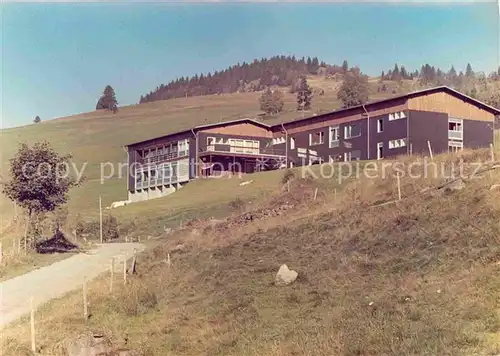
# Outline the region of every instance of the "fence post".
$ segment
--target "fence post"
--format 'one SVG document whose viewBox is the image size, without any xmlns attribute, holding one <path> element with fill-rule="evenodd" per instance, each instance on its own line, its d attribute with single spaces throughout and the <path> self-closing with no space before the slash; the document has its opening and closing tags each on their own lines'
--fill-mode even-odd
<svg viewBox="0 0 500 356">
<path fill-rule="evenodd" d="M 88 318 L 88 311 L 87 296 L 87 292 L 86 277 L 84 277 L 82 289 L 83 293 L 83 308 L 84 320 L 87 320 Z"/>
<path fill-rule="evenodd" d="M 315 201 L 317 198 L 318 188 L 316 188 L 314 193 L 314 197 L 313 200 Z"/>
<path fill-rule="evenodd" d="M 491 142 L 490 146 L 491 160 L 493 162 L 495 161 L 494 146 Z"/>
<path fill-rule="evenodd" d="M 400 179 L 400 175 L 398 171 L 397 176 L 397 180 L 398 196 L 398 200 L 401 200 L 401 190 Z"/>
<path fill-rule="evenodd" d="M 35 312 L 33 295 L 30 299 L 30 305 L 31 311 L 30 315 L 31 335 L 31 348 L 33 353 L 35 354 L 36 353 L 36 349 L 35 330 Z"/>
<path fill-rule="evenodd" d="M 114 258 L 113 256 L 111 260 L 110 273 L 110 292 L 111 294 L 113 290 L 114 272 Z"/>
<path fill-rule="evenodd" d="M 3 260 L 3 253 L 2 242 L 0 242 L 0 264 L 2 264 Z"/>
<path fill-rule="evenodd" d="M 124 258 L 123 263 L 123 282 L 125 286 L 127 282 L 127 260 L 128 259 Z"/>
<path fill-rule="evenodd" d="M 102 199 L 100 195 L 99 197 L 99 207 L 100 225 L 100 242 L 102 245 L 103 241 L 103 229 L 102 212 Z"/>
<path fill-rule="evenodd" d="M 171 260 L 170 253 L 167 253 L 167 265 L 169 269 L 171 266 Z"/>
<path fill-rule="evenodd" d="M 133 256 L 131 268 L 131 274 L 135 274 L 136 270 L 136 257 L 137 251 L 134 247 L 133 252 Z"/>
<path fill-rule="evenodd" d="M 432 161 L 433 159 L 433 154 L 430 141 L 427 141 L 429 151 L 431 159 Z"/>
</svg>

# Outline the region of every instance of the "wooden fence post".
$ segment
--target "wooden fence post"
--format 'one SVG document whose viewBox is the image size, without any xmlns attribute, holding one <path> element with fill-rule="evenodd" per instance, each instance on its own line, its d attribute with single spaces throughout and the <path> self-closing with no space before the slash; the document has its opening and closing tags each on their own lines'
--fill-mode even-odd
<svg viewBox="0 0 500 356">
<path fill-rule="evenodd" d="M 127 282 L 127 260 L 128 259 L 124 258 L 123 263 L 123 282 L 125 286 Z"/>
<path fill-rule="evenodd" d="M 491 160 L 493 162 L 495 161 L 494 146 L 491 142 L 490 146 Z"/>
<path fill-rule="evenodd" d="M 137 251 L 134 247 L 133 252 L 133 256 L 131 268 L 131 274 L 135 274 L 136 272 L 136 257 Z"/>
<path fill-rule="evenodd" d="M 432 161 L 433 159 L 433 154 L 430 141 L 427 141 L 429 152 L 431 159 Z"/>
<path fill-rule="evenodd" d="M 315 201 L 317 198 L 318 188 L 316 188 L 314 193 L 314 197 L 313 200 Z"/>
<path fill-rule="evenodd" d="M 400 175 L 398 171 L 397 176 L 397 180 L 398 196 L 398 200 L 401 200 L 401 190 L 400 179 Z"/>
<path fill-rule="evenodd" d="M 103 228 L 102 211 L 102 199 L 100 195 L 99 197 L 99 209 L 100 227 L 100 242 L 102 245 L 103 241 Z"/>
<path fill-rule="evenodd" d="M 12 245 L 12 252 L 13 250 L 12 255 L 14 256 L 16 254 L 17 250 L 17 240 L 15 237 L 12 242 L 13 242 Z"/>
<path fill-rule="evenodd" d="M 114 272 L 114 256 L 111 260 L 110 273 L 110 292 L 111 294 L 113 290 Z"/>
<path fill-rule="evenodd" d="M 167 264 L 168 268 L 171 268 L 171 260 L 170 253 L 167 253 Z"/>
<path fill-rule="evenodd" d="M 35 330 L 35 315 L 34 300 L 32 296 L 30 299 L 30 305 L 31 311 L 30 315 L 31 335 L 31 348 L 34 355 L 36 353 L 36 349 Z"/>
<path fill-rule="evenodd" d="M 82 289 L 83 293 L 83 310 L 84 320 L 87 320 L 88 318 L 88 309 L 87 296 L 87 292 L 86 277 L 84 277 Z"/>
</svg>

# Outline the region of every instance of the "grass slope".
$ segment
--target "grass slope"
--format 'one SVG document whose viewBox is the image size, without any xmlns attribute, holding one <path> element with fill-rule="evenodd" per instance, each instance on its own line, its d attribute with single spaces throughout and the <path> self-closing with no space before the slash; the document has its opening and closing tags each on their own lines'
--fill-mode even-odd
<svg viewBox="0 0 500 356">
<path fill-rule="evenodd" d="M 389 169 L 387 177 L 363 178 L 350 182 L 341 189 L 330 180 L 293 180 L 290 193 L 281 191 L 281 181 L 268 182 L 273 191 L 261 206 L 273 209 L 286 202 L 294 202 L 294 208 L 281 215 L 251 221 L 237 219 L 235 223 L 213 227 L 201 223 L 174 233 L 139 258 L 138 274 L 130 277 L 128 287 L 119 286 L 111 296 L 108 291 L 109 275 L 89 285 L 92 318 L 87 324 L 82 320 L 80 291 L 49 304 L 37 313 L 37 337 L 42 355 L 63 355 L 65 341 L 88 328 L 102 330 L 119 345 L 124 343 L 148 356 L 189 355 L 452 355 L 490 355 L 500 352 L 500 327 L 498 294 L 500 287 L 499 261 L 500 257 L 499 190 L 490 190 L 490 186 L 500 180 L 499 169 L 467 181 L 465 189 L 453 192 L 421 191 L 444 182 L 441 177 L 401 178 L 403 202 L 373 208 L 372 204 L 397 198 L 395 179 Z M 4 331 L 3 349 L 7 354 L 28 355 L 29 336 L 26 319 Z M 461 158 L 466 162 L 487 161 L 489 152 L 475 151 L 434 157 L 449 172 L 457 168 Z M 299 279 L 291 286 L 279 287 L 272 285 L 274 276 L 282 262 L 299 272 Z M 186 246 L 182 252 L 172 253 L 173 265 L 170 269 L 164 261 L 168 253 L 180 242 Z M 407 167 L 420 157 L 401 157 Z M 316 187 L 320 193 L 314 202 L 313 197 Z M 476 167 L 468 167 L 464 171 L 471 174 Z"/>
<path fill-rule="evenodd" d="M 69 207 L 71 215 L 94 212 L 98 196 L 103 195 L 103 204 L 107 206 L 114 201 L 126 199 L 126 170 L 122 170 L 122 178 L 118 177 L 118 164 L 127 160 L 122 145 L 186 129 L 198 125 L 255 116 L 260 113 L 258 105 L 259 93 L 236 93 L 234 94 L 191 97 L 124 107 L 115 115 L 106 112 L 96 111 L 5 130 L 0 131 L 1 138 L 0 145 L 0 173 L 6 176 L 8 169 L 8 160 L 16 152 L 18 142 L 32 143 L 47 139 L 58 151 L 72 154 L 74 163 L 79 171 L 86 163 L 85 172 L 87 182 L 72 192 Z M 323 80 L 317 77 L 311 77 L 312 86 L 325 89 L 325 95 L 315 95 L 313 102 L 313 110 L 305 115 L 311 115 L 315 112 L 325 112 L 339 108 L 340 104 L 335 97 L 339 82 Z M 278 116 L 264 120 L 270 124 L 302 117 L 302 113 L 297 113 L 295 95 L 285 92 L 285 111 Z M 0 228 L 9 222 L 13 214 L 13 204 L 0 194 Z M 111 162 L 116 170 L 116 178 L 107 180 L 102 185 L 100 179 L 101 163 Z M 372 99 L 379 99 L 385 96 L 374 93 Z"/>
</svg>

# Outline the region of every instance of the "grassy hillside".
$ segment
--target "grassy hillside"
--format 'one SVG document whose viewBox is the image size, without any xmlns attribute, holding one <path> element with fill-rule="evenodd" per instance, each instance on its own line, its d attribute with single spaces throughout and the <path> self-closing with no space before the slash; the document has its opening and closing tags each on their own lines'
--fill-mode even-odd
<svg viewBox="0 0 500 356">
<path fill-rule="evenodd" d="M 66 341 L 88 328 L 104 331 L 117 345 L 130 347 L 147 356 L 190 355 L 435 355 L 493 355 L 500 351 L 499 287 L 499 190 L 490 190 L 491 185 L 500 181 L 500 170 L 493 170 L 472 178 L 474 167 L 465 167 L 465 189 L 454 191 L 427 189 L 444 183 L 443 177 L 401 178 L 402 201 L 395 204 L 372 206 L 397 197 L 396 179 L 389 168 L 387 177 L 358 179 L 341 188 L 333 180 L 295 179 L 290 184 L 291 192 L 282 191 L 279 176 L 254 175 L 256 185 L 250 189 L 259 190 L 265 179 L 269 193 L 253 211 L 253 220 L 236 213 L 215 227 L 209 221 L 201 221 L 167 236 L 146 254 L 139 257 L 138 274 L 130 277 L 127 288 L 119 286 L 111 296 L 108 292 L 109 275 L 90 284 L 89 291 L 92 317 L 87 324 L 81 319 L 81 292 L 76 292 L 37 311 L 37 339 L 43 355 L 64 355 L 63 349 Z M 3 349 L 7 354 L 28 355 L 29 331 L 26 319 L 4 331 Z M 457 165 L 463 158 L 467 164 L 487 160 L 490 154 L 484 150 L 435 157 L 446 172 L 459 171 Z M 285 287 L 274 286 L 273 278 L 282 262 L 300 273 L 297 282 Z M 408 166 L 420 157 L 404 157 L 399 160 Z M 271 213 L 284 205 L 290 206 L 284 215 Z M 170 251 L 173 264 L 170 269 L 164 260 Z M 207 190 L 221 183 L 207 180 Z M 180 252 L 171 252 L 178 243 L 185 245 Z M 230 192 L 243 187 L 227 185 Z M 319 192 L 316 201 L 312 198 L 317 187 Z"/>
<path fill-rule="evenodd" d="M 73 154 L 75 166 L 80 170 L 86 162 L 85 176 L 87 180 L 83 186 L 74 190 L 69 203 L 70 213 L 90 214 L 94 213 L 99 194 L 103 196 L 103 203 L 106 207 L 113 201 L 127 199 L 125 173 L 123 169 L 121 180 L 116 171 L 116 178 L 100 183 L 100 163 L 110 162 L 117 168 L 119 162 L 125 162 L 126 156 L 122 146 L 126 144 L 186 129 L 197 125 L 248 117 L 255 117 L 260 113 L 258 101 L 260 93 L 241 93 L 235 94 L 204 96 L 168 100 L 124 107 L 115 115 L 108 112 L 95 111 L 17 128 L 8 129 L 0 131 L 1 173 L 6 174 L 9 159 L 17 149 L 17 144 L 22 141 L 30 143 L 47 139 L 58 151 Z M 325 112 L 339 108 L 340 104 L 336 98 L 338 82 L 325 80 L 318 77 L 310 77 L 311 85 L 325 90 L 324 96 L 316 95 L 313 100 L 313 110 L 305 115 L 311 115 L 315 112 Z M 284 112 L 265 121 L 271 124 L 302 117 L 302 113 L 297 113 L 295 95 L 285 92 L 285 107 Z M 9 221 L 13 213 L 11 202 L 0 196 L 0 208 L 2 225 Z M 372 83 L 374 93 L 370 99 L 380 99 L 390 94 L 377 94 L 375 88 L 376 83 Z"/>
</svg>

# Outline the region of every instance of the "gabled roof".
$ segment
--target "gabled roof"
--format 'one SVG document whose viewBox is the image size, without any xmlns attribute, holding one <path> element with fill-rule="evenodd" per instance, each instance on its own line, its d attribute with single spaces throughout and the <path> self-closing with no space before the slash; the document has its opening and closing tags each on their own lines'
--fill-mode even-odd
<svg viewBox="0 0 500 356">
<path fill-rule="evenodd" d="M 343 108 L 319 115 L 304 118 L 273 125 L 273 128 L 277 128 L 283 125 L 299 123 L 305 121 L 312 120 L 329 116 L 333 114 L 342 113 L 346 113 L 360 110 L 361 109 L 363 110 L 382 103 L 386 103 L 403 99 L 407 99 L 439 92 L 446 92 L 452 95 L 479 107 L 482 109 L 492 113 L 495 115 L 500 115 L 500 110 L 493 107 L 485 103 L 464 94 L 447 86 L 437 86 L 400 95 L 385 99 L 370 102 L 360 105 L 347 108 Z"/>
<path fill-rule="evenodd" d="M 271 126 L 253 119 L 247 118 L 243 118 L 245 119 L 240 119 L 224 121 L 219 122 L 210 124 L 200 125 L 193 127 L 193 128 L 181 131 L 170 133 L 160 136 L 124 145 L 124 147 L 127 147 L 142 143 L 159 139 L 170 136 L 176 135 L 180 135 L 191 132 L 195 133 L 200 130 L 219 127 L 223 126 L 239 124 L 244 123 L 249 123 L 267 129 L 271 129 Z"/>
<path fill-rule="evenodd" d="M 174 135 L 184 134 L 190 132 L 196 133 L 198 131 L 205 129 L 237 124 L 244 123 L 249 123 L 268 129 L 278 129 L 289 124 L 294 124 L 327 117 L 333 114 L 344 113 L 368 109 L 372 106 L 380 104 L 403 99 L 407 99 L 439 92 L 445 92 L 479 107 L 495 115 L 500 115 L 500 110 L 451 88 L 447 86 L 436 86 L 438 87 L 429 88 L 412 92 L 406 94 L 400 95 L 385 99 L 369 102 L 365 104 L 347 108 L 343 108 L 325 113 L 320 115 L 312 116 L 300 119 L 283 122 L 271 126 L 253 119 L 248 118 L 226 121 L 210 124 L 201 125 L 182 131 L 166 134 L 158 137 L 129 144 L 124 146 L 125 147 L 132 146 L 136 144 L 142 143 Z"/>
</svg>

